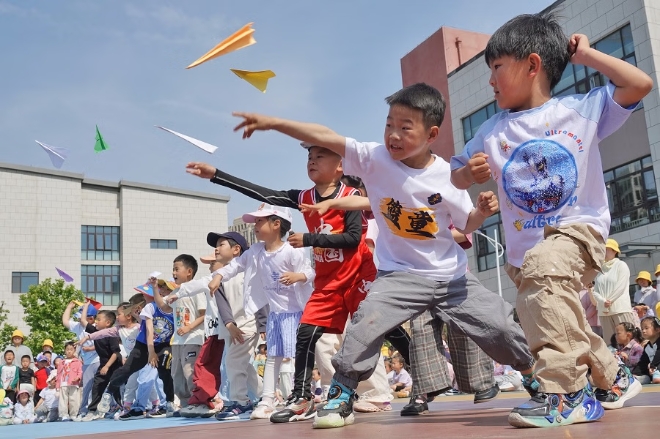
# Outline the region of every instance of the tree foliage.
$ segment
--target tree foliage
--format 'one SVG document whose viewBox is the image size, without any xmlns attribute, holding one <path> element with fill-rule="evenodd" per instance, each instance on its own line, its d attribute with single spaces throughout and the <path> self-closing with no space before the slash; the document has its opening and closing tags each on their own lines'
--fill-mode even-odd
<svg viewBox="0 0 660 439">
<path fill-rule="evenodd" d="M 31 349 L 34 354 L 41 352 L 42 344 L 45 339 L 52 339 L 54 346 L 54 351 L 59 353 L 63 351 L 64 342 L 75 338 L 71 332 L 62 325 L 62 316 L 69 302 L 73 300 L 83 302 L 84 298 L 83 293 L 71 284 L 66 285 L 62 279 L 52 280 L 48 278 L 38 284 L 30 286 L 28 292 L 20 296 L 19 300 L 24 309 L 24 320 L 31 330 L 24 343 Z"/>
<path fill-rule="evenodd" d="M 8 318 L 9 311 L 6 307 L 4 300 L 0 304 L 0 349 L 3 349 L 10 344 L 11 340 L 11 333 L 18 328 L 6 322 Z"/>
</svg>

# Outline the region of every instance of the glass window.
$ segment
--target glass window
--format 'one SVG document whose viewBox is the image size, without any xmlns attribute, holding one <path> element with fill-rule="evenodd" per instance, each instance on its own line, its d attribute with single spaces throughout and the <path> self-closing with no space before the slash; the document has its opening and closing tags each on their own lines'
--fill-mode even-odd
<svg viewBox="0 0 660 439">
<path fill-rule="evenodd" d="M 119 238 L 120 228 L 113 226 L 81 226 L 81 260 L 107 260 L 105 261 L 119 260 L 119 244 L 120 240 Z"/>
<path fill-rule="evenodd" d="M 115 306 L 119 304 L 120 294 L 119 280 L 120 272 L 120 266 L 116 265 L 81 265 L 82 280 L 81 283 L 84 295 L 108 306 Z"/>
<path fill-rule="evenodd" d="M 493 245 L 484 237 L 478 234 L 474 234 L 475 241 L 474 241 L 478 267 L 478 271 L 485 271 L 496 267 L 497 261 L 496 251 Z M 499 212 L 485 220 L 480 231 L 491 238 L 494 238 L 494 231 L 497 230 L 498 240 L 506 251 L 506 245 L 501 217 Z M 506 262 L 506 252 L 500 260 L 500 266 Z"/>
<path fill-rule="evenodd" d="M 153 249 L 177 249 L 177 240 L 154 239 L 150 239 L 150 248 Z"/>
<path fill-rule="evenodd" d="M 12 286 L 11 293 L 24 293 L 28 292 L 29 287 L 33 285 L 37 285 L 39 282 L 39 272 L 12 272 Z"/>
<path fill-rule="evenodd" d="M 463 126 L 465 144 L 472 139 L 482 124 L 495 114 L 501 111 L 494 101 L 479 109 L 462 120 Z"/>
<path fill-rule="evenodd" d="M 617 233 L 660 220 L 660 211 L 658 207 L 658 198 L 656 184 L 650 156 L 649 156 L 604 172 L 610 211 L 612 218 L 610 233 Z"/>
</svg>

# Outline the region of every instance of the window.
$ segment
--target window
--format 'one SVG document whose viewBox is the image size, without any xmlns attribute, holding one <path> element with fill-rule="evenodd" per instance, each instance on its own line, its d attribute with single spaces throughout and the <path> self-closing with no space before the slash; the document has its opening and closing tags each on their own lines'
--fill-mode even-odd
<svg viewBox="0 0 660 439">
<path fill-rule="evenodd" d="M 39 272 L 12 272 L 12 293 L 26 293 L 30 286 L 39 284 Z"/>
<path fill-rule="evenodd" d="M 611 234 L 617 233 L 660 220 L 660 212 L 651 156 L 646 157 L 608 171 L 604 172 L 604 176 L 612 221 L 610 230 Z"/>
<path fill-rule="evenodd" d="M 119 305 L 120 288 L 119 277 L 120 266 L 114 265 L 82 265 L 81 270 L 82 274 L 81 289 L 85 296 L 93 299 L 105 305 Z"/>
<path fill-rule="evenodd" d="M 120 259 L 119 250 L 119 227 L 105 226 L 82 226 L 81 231 L 81 260 L 91 260 L 116 261 Z"/>
<path fill-rule="evenodd" d="M 593 88 L 604 85 L 608 82 L 605 76 L 594 70 L 581 65 L 575 65 L 569 63 L 557 85 L 553 90 L 553 95 L 560 96 L 570 94 L 584 94 Z M 602 52 L 636 65 L 633 39 L 630 24 L 610 34 L 591 46 Z"/>
<path fill-rule="evenodd" d="M 495 268 L 497 261 L 496 251 L 493 245 L 487 239 L 480 235 L 475 234 L 476 242 L 476 252 L 479 272 Z M 491 238 L 494 238 L 494 231 L 497 230 L 498 240 L 506 251 L 506 245 L 500 212 L 496 214 L 491 216 L 485 220 L 480 230 L 485 234 Z M 506 252 L 501 260 L 500 265 L 504 265 L 506 261 Z"/>
<path fill-rule="evenodd" d="M 150 242 L 150 248 L 153 249 L 177 249 L 177 241 L 175 240 L 155 239 L 151 239 Z"/>
<path fill-rule="evenodd" d="M 464 135 L 464 142 L 466 143 L 473 138 L 480 126 L 487 120 L 495 114 L 501 111 L 495 101 L 492 102 L 476 111 L 462 120 Z"/>
</svg>

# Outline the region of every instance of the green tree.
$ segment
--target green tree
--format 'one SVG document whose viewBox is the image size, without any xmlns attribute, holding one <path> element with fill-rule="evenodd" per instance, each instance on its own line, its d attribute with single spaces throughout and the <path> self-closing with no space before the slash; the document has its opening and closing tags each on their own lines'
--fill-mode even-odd
<svg viewBox="0 0 660 439">
<path fill-rule="evenodd" d="M 24 343 L 31 349 L 34 355 L 41 351 L 43 341 L 48 338 L 52 340 L 54 345 L 54 351 L 59 353 L 63 351 L 63 343 L 74 338 L 73 334 L 62 325 L 62 315 L 69 302 L 73 300 L 81 302 L 85 300 L 83 293 L 71 284 L 66 285 L 62 279 L 52 280 L 48 278 L 39 284 L 30 286 L 28 292 L 20 296 L 19 300 L 24 309 L 24 320 L 31 330 Z"/>
<path fill-rule="evenodd" d="M 18 328 L 6 322 L 8 318 L 9 311 L 6 307 L 4 300 L 0 304 L 0 349 L 3 349 L 11 343 L 11 333 Z"/>
</svg>

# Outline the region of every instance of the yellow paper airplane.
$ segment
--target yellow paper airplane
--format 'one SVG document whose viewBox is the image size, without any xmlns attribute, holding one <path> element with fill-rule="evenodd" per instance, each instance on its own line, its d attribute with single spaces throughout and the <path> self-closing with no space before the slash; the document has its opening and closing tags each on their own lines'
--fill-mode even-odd
<svg viewBox="0 0 660 439">
<path fill-rule="evenodd" d="M 187 69 L 189 69 L 205 62 L 209 60 L 229 53 L 256 43 L 256 41 L 252 35 L 255 30 L 251 28 L 253 23 L 249 23 L 221 42 L 204 55 L 188 66 Z"/>
<path fill-rule="evenodd" d="M 234 69 L 229 69 L 233 72 L 240 78 L 246 81 L 264 93 L 266 92 L 267 85 L 268 79 L 276 76 L 274 72 L 270 70 L 258 71 L 249 71 Z"/>
</svg>

